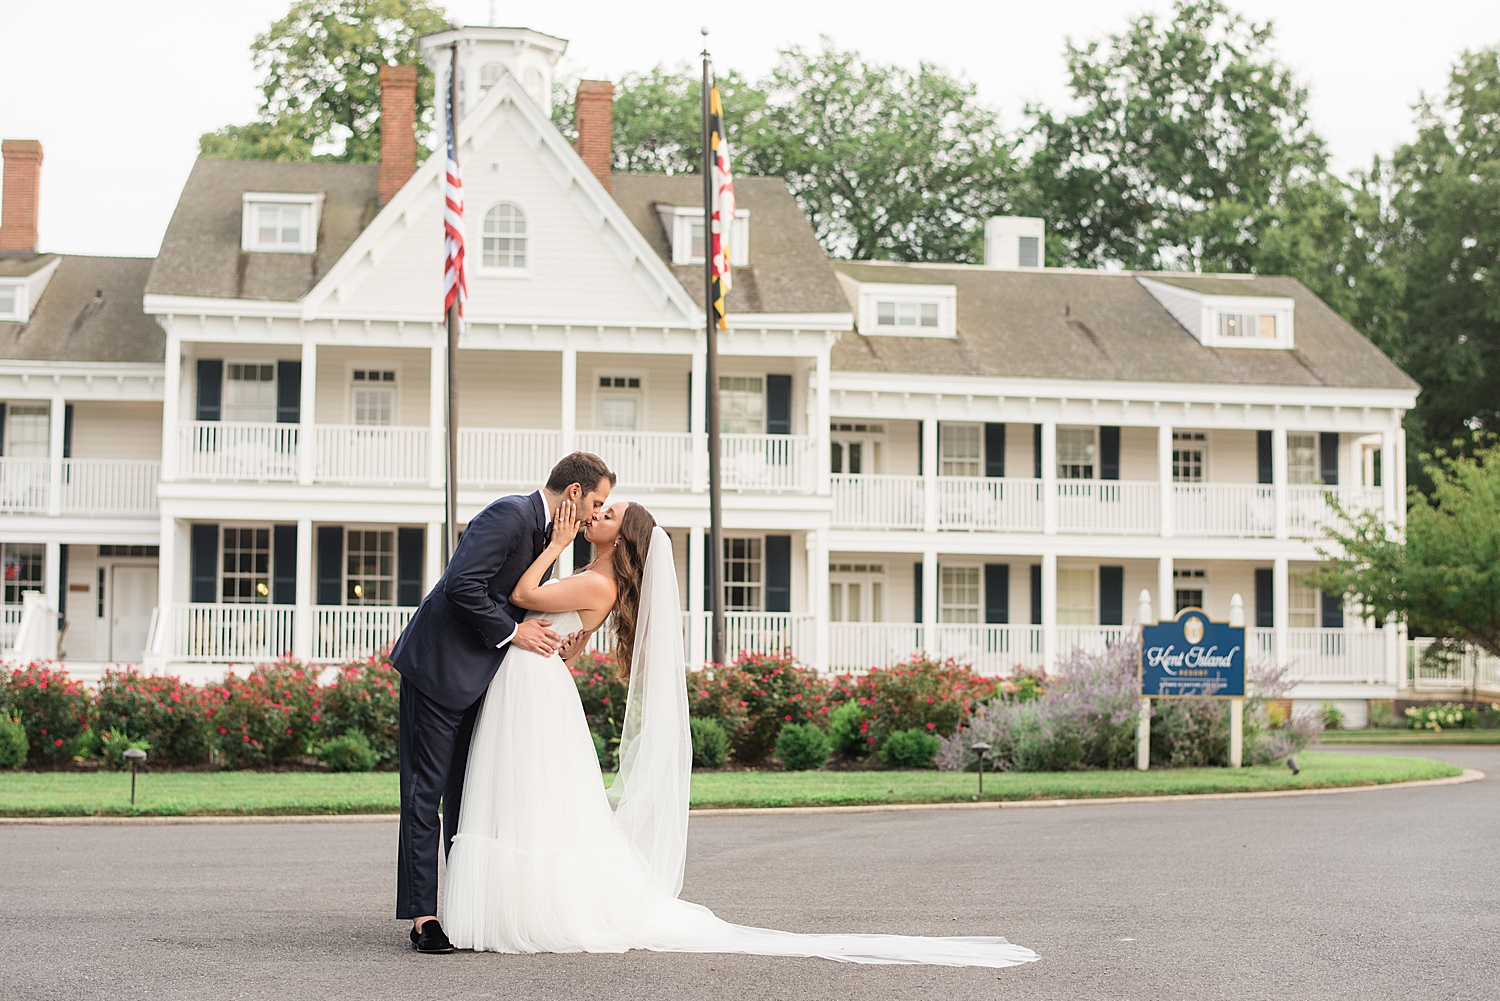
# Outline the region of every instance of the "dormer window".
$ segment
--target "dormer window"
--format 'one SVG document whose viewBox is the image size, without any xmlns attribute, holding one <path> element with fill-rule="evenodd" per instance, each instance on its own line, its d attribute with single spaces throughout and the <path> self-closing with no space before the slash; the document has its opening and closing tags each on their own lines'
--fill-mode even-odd
<svg viewBox="0 0 1500 1001">
<path fill-rule="evenodd" d="M 917 301 L 877 300 L 877 326 L 881 328 L 891 328 L 889 332 L 897 332 L 897 328 L 913 328 L 918 327 L 936 329 L 938 325 L 939 305 L 938 301 Z"/>
<path fill-rule="evenodd" d="M 18 284 L 0 284 L 0 319 L 15 320 L 20 318 L 20 289 Z"/>
<path fill-rule="evenodd" d="M 1277 335 L 1277 316 L 1273 313 L 1244 313 L 1222 312 L 1219 316 L 1219 336 L 1226 338 L 1253 338 L 1274 339 Z"/>
<path fill-rule="evenodd" d="M 866 335 L 950 338 L 956 336 L 956 287 L 950 285 L 891 283 L 864 283 L 859 286 L 859 330 Z"/>
<path fill-rule="evenodd" d="M 316 237 L 323 195 L 318 194 L 268 193 L 244 193 L 243 200 L 242 250 L 246 252 L 308 254 L 316 251 Z"/>
<path fill-rule="evenodd" d="M 657 208 L 672 248 L 672 264 L 677 265 L 700 265 L 704 263 L 705 247 L 705 230 L 702 207 L 693 206 L 671 206 L 658 204 Z M 750 213 L 748 209 L 741 208 L 736 211 L 730 234 L 730 263 L 732 267 L 748 266 L 749 262 Z"/>
<path fill-rule="evenodd" d="M 1264 287 L 1247 275 L 1185 276 L 1162 275 L 1158 276 L 1137 276 L 1137 281 L 1200 342 L 1209 347 L 1224 348 L 1291 349 L 1294 345 L 1294 300 L 1287 296 L 1267 293 Z"/>
</svg>

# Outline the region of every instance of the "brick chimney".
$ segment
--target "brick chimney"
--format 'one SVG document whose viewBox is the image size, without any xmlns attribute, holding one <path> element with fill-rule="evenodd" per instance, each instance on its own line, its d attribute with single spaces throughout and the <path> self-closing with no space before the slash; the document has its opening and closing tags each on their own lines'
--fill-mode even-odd
<svg viewBox="0 0 1500 1001">
<path fill-rule="evenodd" d="M 608 81 L 580 80 L 575 98 L 575 124 L 578 136 L 574 144 L 575 151 L 608 191 L 612 191 L 612 113 L 614 85 Z"/>
<path fill-rule="evenodd" d="M 35 140 L 4 140 L 0 145 L 0 153 L 3 157 L 3 204 L 0 208 L 0 256 L 32 256 L 37 252 L 40 172 L 43 154 L 40 142 Z"/>
<path fill-rule="evenodd" d="M 415 112 L 418 69 L 415 65 L 385 65 L 380 68 L 381 108 L 380 132 L 381 154 L 378 176 L 378 198 L 383 208 L 416 170 Z"/>
</svg>

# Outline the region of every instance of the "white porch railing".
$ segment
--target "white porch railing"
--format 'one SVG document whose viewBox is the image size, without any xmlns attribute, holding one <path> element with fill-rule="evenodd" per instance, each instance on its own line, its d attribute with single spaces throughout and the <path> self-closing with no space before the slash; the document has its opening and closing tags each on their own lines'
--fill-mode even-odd
<svg viewBox="0 0 1500 1001">
<path fill-rule="evenodd" d="M 1354 514 L 1367 509 L 1379 510 L 1383 504 L 1382 489 L 1377 487 L 1334 487 L 1296 485 L 1287 487 L 1287 533 L 1294 537 L 1321 537 L 1325 526 L 1333 525 L 1336 517 L 1329 502 L 1330 495 L 1336 495 L 1347 513 Z"/>
<path fill-rule="evenodd" d="M 1274 489 L 1271 485 L 1251 484 L 1205 484 L 1174 484 L 1174 531 L 1181 536 L 1235 537 L 1270 537 L 1275 533 L 1275 512 Z"/>
<path fill-rule="evenodd" d="M 732 662 L 743 652 L 767 655 L 791 654 L 805 663 L 811 663 L 814 655 L 814 617 L 810 614 L 786 613 L 725 612 L 725 657 Z M 695 667 L 710 660 L 711 636 L 711 615 L 702 612 L 702 626 L 697 632 L 702 638 L 701 645 L 695 650 L 691 638 L 694 632 L 691 621 L 693 613 L 684 613 L 684 625 L 689 665 Z"/>
<path fill-rule="evenodd" d="M 160 461 L 147 460 L 64 459 L 62 471 L 61 510 L 64 514 L 104 515 L 153 515 L 157 513 L 157 487 L 160 477 Z"/>
<path fill-rule="evenodd" d="M 1043 496 L 1041 480 L 967 477 L 938 477 L 936 481 L 938 501 L 937 521 L 939 529 L 960 530 L 1041 532 L 1043 526 Z"/>
<path fill-rule="evenodd" d="M 1059 657 L 1064 657 L 1075 649 L 1080 649 L 1093 654 L 1104 653 L 1109 646 L 1116 644 L 1129 637 L 1132 628 L 1128 626 L 1090 626 L 1058 625 L 1057 630 L 1057 649 Z"/>
<path fill-rule="evenodd" d="M 1247 629 L 1246 646 L 1246 669 L 1253 668 L 1260 664 L 1275 664 L 1275 630 L 1271 628 L 1252 627 Z"/>
<path fill-rule="evenodd" d="M 1133 482 L 1106 480 L 1062 480 L 1057 483 L 1058 499 L 1058 531 L 1091 534 L 1158 534 L 1160 530 L 1159 514 L 1161 489 L 1158 483 Z"/>
<path fill-rule="evenodd" d="M 313 475 L 317 482 L 368 485 L 426 485 L 431 478 L 427 448 L 432 437 L 428 428 L 354 425 L 326 425 L 314 427 L 316 446 Z"/>
<path fill-rule="evenodd" d="M 690 490 L 693 464 L 693 435 L 686 433 L 666 433 L 579 431 L 576 436 L 577 449 L 599 455 L 617 476 L 620 485 L 631 490 Z"/>
<path fill-rule="evenodd" d="M 34 458 L 6 457 L 0 459 L 0 512 L 13 513 L 45 513 L 48 508 L 51 466 L 48 458 Z"/>
<path fill-rule="evenodd" d="M 1452 692 L 1457 695 L 1469 690 L 1490 699 L 1500 692 L 1500 657 L 1489 655 L 1474 647 L 1468 645 L 1457 656 L 1449 658 L 1430 658 L 1425 655 L 1435 642 L 1431 637 L 1413 637 L 1408 642 L 1406 650 L 1406 676 L 1408 683 L 1416 690 Z"/>
<path fill-rule="evenodd" d="M 20 605 L 7 605 L 0 609 L 0 648 L 9 649 L 14 647 L 18 635 L 24 607 Z"/>
<path fill-rule="evenodd" d="M 191 662 L 236 663 L 258 664 L 270 662 L 289 653 L 292 649 L 294 613 L 293 606 L 254 604 L 181 604 L 174 606 L 170 647 L 172 660 Z"/>
<path fill-rule="evenodd" d="M 180 474 L 184 479 L 218 481 L 296 481 L 298 474 L 299 424 L 196 421 L 182 424 L 180 428 Z"/>
<path fill-rule="evenodd" d="M 829 668 L 836 673 L 861 673 L 873 668 L 881 668 L 908 660 L 924 646 L 922 628 L 920 624 L 904 623 L 841 622 L 829 624 L 830 649 Z"/>
<path fill-rule="evenodd" d="M 1037 669 L 1043 666 L 1042 627 L 1029 625 L 980 624 L 972 625 L 941 624 L 935 627 L 937 655 L 970 665 L 976 673 L 987 676 L 1010 676 L 1018 669 Z"/>
<path fill-rule="evenodd" d="M 356 607 L 324 606 L 314 608 L 311 659 L 315 661 L 341 663 L 383 653 L 392 645 L 417 609 L 413 607 Z"/>
<path fill-rule="evenodd" d="M 721 482 L 725 489 L 777 492 L 813 492 L 816 488 L 813 478 L 816 454 L 816 440 L 809 436 L 738 434 L 721 435 Z"/>
<path fill-rule="evenodd" d="M 1288 630 L 1288 649 L 1286 658 L 1290 665 L 1290 673 L 1298 682 L 1346 682 L 1379 684 L 1385 682 L 1385 639 L 1383 630 L 1349 629 L 1296 628 Z"/>
<path fill-rule="evenodd" d="M 561 454 L 561 432 L 554 430 L 470 429 L 459 430 L 459 478 L 462 485 L 469 487 L 537 487 L 545 481 L 549 472 Z"/>
<path fill-rule="evenodd" d="M 919 476 L 855 475 L 836 474 L 830 478 L 833 506 L 832 523 L 835 527 L 847 529 L 921 529 L 924 523 L 923 478 Z"/>
</svg>

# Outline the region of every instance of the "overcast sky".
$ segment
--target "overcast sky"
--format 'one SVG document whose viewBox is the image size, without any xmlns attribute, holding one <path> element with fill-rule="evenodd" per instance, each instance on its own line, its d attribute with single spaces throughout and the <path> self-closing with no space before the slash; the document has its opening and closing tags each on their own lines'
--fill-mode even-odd
<svg viewBox="0 0 1500 1001">
<path fill-rule="evenodd" d="M 290 0 L 138 0 L 0 0 L 0 138 L 40 138 L 44 148 L 40 233 L 42 249 L 83 254 L 154 255 L 193 160 L 199 133 L 254 117 L 258 78 L 247 51 L 253 36 L 286 11 Z M 562 71 L 609 78 L 657 64 L 695 59 L 703 43 L 698 30 L 707 23 L 717 64 L 758 76 L 771 65 L 780 46 L 817 44 L 820 34 L 881 61 L 934 61 L 975 81 L 982 100 L 1001 109 L 1006 126 L 1014 127 L 1027 100 L 1060 106 L 1067 99 L 1062 54 L 1065 38 L 1081 41 L 1119 31 L 1132 12 L 1169 9 L 1169 0 L 1077 0 L 1048 4 L 987 0 L 922 4 L 769 0 L 732 6 L 676 0 L 553 0 L 548 4 L 451 0 L 447 10 L 471 23 L 521 24 L 571 40 Z M 1277 50 L 1310 89 L 1314 122 L 1329 143 L 1338 170 L 1359 166 L 1411 136 L 1412 105 L 1422 91 L 1439 92 L 1458 51 L 1500 42 L 1500 4 L 1492 0 L 1239 0 L 1237 8 L 1252 18 L 1274 20 Z"/>
</svg>

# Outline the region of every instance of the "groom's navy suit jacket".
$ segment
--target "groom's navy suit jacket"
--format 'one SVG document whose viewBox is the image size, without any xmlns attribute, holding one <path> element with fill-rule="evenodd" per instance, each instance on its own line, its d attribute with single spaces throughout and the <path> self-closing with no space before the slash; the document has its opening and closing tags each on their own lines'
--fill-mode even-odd
<svg viewBox="0 0 1500 1001">
<path fill-rule="evenodd" d="M 500 497 L 469 522 L 443 576 L 427 595 L 393 647 L 390 660 L 403 679 L 433 701 L 455 710 L 465 710 L 481 698 L 509 648 L 500 648 L 527 613 L 509 600 L 518 580 L 545 549 L 546 510 L 538 493 Z"/>
</svg>

